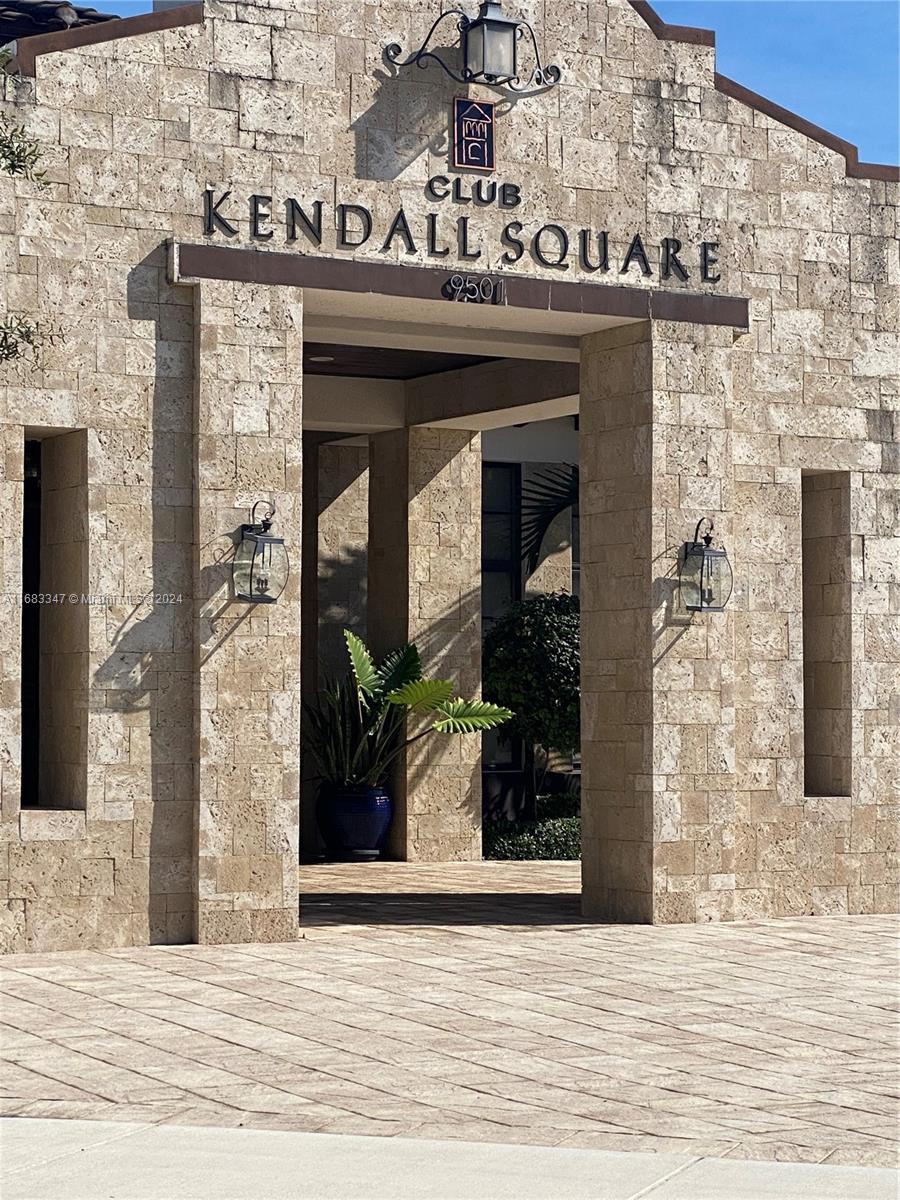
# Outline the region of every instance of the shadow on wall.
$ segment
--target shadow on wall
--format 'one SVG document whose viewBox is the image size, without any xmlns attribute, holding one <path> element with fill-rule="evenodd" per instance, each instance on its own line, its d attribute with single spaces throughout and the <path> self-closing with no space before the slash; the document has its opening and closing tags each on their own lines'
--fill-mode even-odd
<svg viewBox="0 0 900 1200">
<path fill-rule="evenodd" d="M 465 86 L 451 79 L 436 62 L 426 60 L 425 64 L 400 68 L 383 54 L 383 68 L 373 72 L 375 89 L 373 102 L 352 124 L 355 141 L 356 178 L 380 181 L 395 180 L 425 153 L 439 158 L 448 158 L 450 154 L 450 129 L 453 98 L 466 90 Z M 408 39 L 403 42 L 403 58 L 407 58 L 420 47 L 428 29 L 417 10 L 413 10 Z M 458 43 L 431 46 L 455 71 L 460 69 L 460 49 Z M 504 115 L 515 106 L 515 97 L 506 97 L 498 103 L 497 114 Z M 454 27 L 449 22 L 443 29 L 445 38 Z"/>
<path fill-rule="evenodd" d="M 304 539 L 302 597 L 302 697 L 307 703 L 330 678 L 345 671 L 348 659 L 342 630 L 348 626 L 361 637 L 366 638 L 368 516 L 366 499 L 367 451 L 358 446 L 329 442 L 318 444 L 314 433 L 304 437 L 303 501 L 304 505 Z M 301 788 L 300 843 L 302 861 L 316 861 L 323 849 L 315 817 L 316 781 L 308 756 L 301 754 L 302 783 Z M 315 554 L 309 554 L 309 546 L 314 544 Z M 304 729 L 301 719 L 301 751 Z"/>
<path fill-rule="evenodd" d="M 367 549 L 363 547 L 344 547 L 339 553 L 320 557 L 318 567 L 319 601 L 318 624 L 318 666 L 320 687 L 336 676 L 342 675 L 348 667 L 347 650 L 343 631 L 348 628 L 365 640 L 366 634 L 367 590 Z"/>
<path fill-rule="evenodd" d="M 424 69 L 412 68 L 400 70 L 385 58 L 385 68 L 374 72 L 376 87 L 374 102 L 352 124 L 355 141 L 356 174 L 358 178 L 382 181 L 394 180 L 426 152 L 439 157 L 449 154 L 448 115 L 453 93 L 452 82 L 434 62 Z M 454 51 L 444 47 L 441 52 L 451 56 Z"/>
<path fill-rule="evenodd" d="M 657 556 L 654 565 L 662 562 L 668 564 L 665 575 L 654 575 L 652 587 L 652 605 L 655 616 L 653 633 L 654 655 L 652 666 L 656 667 L 674 648 L 692 626 L 693 614 L 681 605 L 679 582 L 679 565 L 682 545 L 669 546 Z"/>
<path fill-rule="evenodd" d="M 145 596 L 139 603 L 98 609 L 105 615 L 108 655 L 97 664 L 97 652 L 92 652 L 92 707 L 116 715 L 100 748 L 105 765 L 107 818 L 123 820 L 133 810 L 133 912 L 138 916 L 146 904 L 151 944 L 190 942 L 193 933 L 194 757 L 193 702 L 193 327 L 192 291 L 168 286 L 165 276 L 165 248 L 161 246 L 130 271 L 127 284 L 128 314 L 137 335 L 154 340 L 154 362 L 144 373 L 152 415 L 150 434 L 141 428 L 97 433 L 98 439 L 122 440 L 106 450 L 126 486 L 112 489 L 107 497 L 105 554 L 113 559 L 114 569 L 104 580 L 118 579 L 121 591 Z"/>
</svg>

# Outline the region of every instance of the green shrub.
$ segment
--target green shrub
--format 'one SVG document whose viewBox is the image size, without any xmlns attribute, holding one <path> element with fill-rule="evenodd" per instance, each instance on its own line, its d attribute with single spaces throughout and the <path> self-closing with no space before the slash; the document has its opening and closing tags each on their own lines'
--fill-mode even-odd
<svg viewBox="0 0 900 1200">
<path fill-rule="evenodd" d="M 535 817 L 535 797 L 541 786 L 540 778 L 553 750 L 568 756 L 578 750 L 580 734 L 580 625 L 578 597 L 563 593 L 537 594 L 511 606 L 489 631 L 483 645 L 483 697 L 514 712 L 514 717 L 502 728 L 502 739 L 521 738 L 525 749 L 524 778 L 525 792 L 524 817 Z M 544 768 L 536 772 L 535 747 L 541 748 Z"/>
<path fill-rule="evenodd" d="M 558 794 L 546 794 L 537 797 L 536 806 L 536 820 L 541 821 L 552 818 L 575 817 L 580 816 L 580 796 L 576 793 L 560 793 Z"/>
<path fill-rule="evenodd" d="M 550 817 L 536 822 L 492 822 L 484 826 L 484 858 L 498 860 L 578 860 L 581 856 L 581 816 Z"/>
</svg>

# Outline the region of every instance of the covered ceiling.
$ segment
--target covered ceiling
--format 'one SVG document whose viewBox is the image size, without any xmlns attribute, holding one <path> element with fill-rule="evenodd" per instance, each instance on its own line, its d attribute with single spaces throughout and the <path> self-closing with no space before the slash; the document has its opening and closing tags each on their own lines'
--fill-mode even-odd
<svg viewBox="0 0 900 1200">
<path fill-rule="evenodd" d="M 489 357 L 422 350 L 327 343 L 306 342 L 303 349 L 304 374 L 405 380 L 457 370 L 490 361 Z"/>
</svg>

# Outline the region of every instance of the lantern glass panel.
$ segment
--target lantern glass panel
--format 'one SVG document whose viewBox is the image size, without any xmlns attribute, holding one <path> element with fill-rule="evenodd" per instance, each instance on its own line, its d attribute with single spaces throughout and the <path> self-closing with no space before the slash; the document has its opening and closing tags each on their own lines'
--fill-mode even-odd
<svg viewBox="0 0 900 1200">
<path fill-rule="evenodd" d="M 498 79 L 510 79 L 516 76 L 516 46 L 517 28 L 515 24 L 504 20 L 488 20 L 485 24 L 484 47 L 484 75 Z"/>
<path fill-rule="evenodd" d="M 232 575 L 235 596 L 242 599 L 250 599 L 250 573 L 254 554 L 256 546 L 256 542 L 244 532 L 235 552 L 232 564 Z"/>
<path fill-rule="evenodd" d="M 515 78 L 517 69 L 516 59 L 518 23 L 503 16 L 500 4 L 489 0 L 481 5 L 477 19 L 468 26 L 465 38 L 464 55 L 467 76 L 475 80 L 489 78 L 493 80 L 507 81 Z"/>
<path fill-rule="evenodd" d="M 687 610 L 696 611 L 702 609 L 701 596 L 701 581 L 704 561 L 702 544 L 686 543 L 684 553 L 684 558 L 680 575 L 680 587 L 682 602 Z"/>
<path fill-rule="evenodd" d="M 680 577 L 681 601 L 688 611 L 723 611 L 730 597 L 733 585 L 733 574 L 726 552 L 722 549 L 714 549 L 702 543 L 686 543 Z"/>
<path fill-rule="evenodd" d="M 484 64 L 485 50 L 484 46 L 485 34 L 484 23 L 480 21 L 470 26 L 466 33 L 464 53 L 465 53 L 465 66 L 467 75 L 472 78 L 480 78 L 484 73 Z"/>
<path fill-rule="evenodd" d="M 730 597 L 732 586 L 732 572 L 724 550 L 705 548 L 703 558 L 703 569 L 701 583 L 701 601 L 703 609 L 721 611 Z"/>
</svg>

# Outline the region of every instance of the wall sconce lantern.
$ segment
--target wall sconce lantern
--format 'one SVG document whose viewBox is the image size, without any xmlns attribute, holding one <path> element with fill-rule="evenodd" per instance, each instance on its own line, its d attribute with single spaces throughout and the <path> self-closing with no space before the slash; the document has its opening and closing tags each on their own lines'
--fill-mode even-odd
<svg viewBox="0 0 900 1200">
<path fill-rule="evenodd" d="M 733 586 L 733 573 L 725 550 L 712 547 L 713 522 L 708 518 L 701 518 L 696 527 L 693 541 L 684 544 L 679 583 L 682 601 L 687 611 L 716 612 L 723 611 L 731 595 Z M 707 533 L 701 538 L 699 533 L 705 521 L 708 527 Z"/>
<path fill-rule="evenodd" d="M 241 540 L 236 549 L 232 565 L 232 574 L 235 598 L 252 603 L 275 603 L 283 591 L 289 576 L 289 564 L 287 551 L 283 539 L 269 533 L 276 511 L 273 502 L 259 500 L 253 506 L 250 516 L 250 523 L 241 525 Z M 262 504 L 267 504 L 267 513 L 259 523 L 255 518 L 256 509 Z"/>
<path fill-rule="evenodd" d="M 431 58 L 453 79 L 461 83 L 479 83 L 521 92 L 531 89 L 552 87 L 560 81 L 561 69 L 554 65 L 543 66 L 533 28 L 526 22 L 503 15 L 500 0 L 482 0 L 477 17 L 471 18 L 459 9 L 446 10 L 435 21 L 419 50 L 401 61 L 402 49 L 396 42 L 387 46 L 385 52 L 388 59 L 401 68 L 415 64 L 423 68 Z M 462 71 L 452 69 L 429 45 L 439 25 L 448 17 L 455 17 L 460 36 Z M 526 36 L 531 39 L 536 65 L 525 81 L 519 78 L 518 42 Z"/>
</svg>

